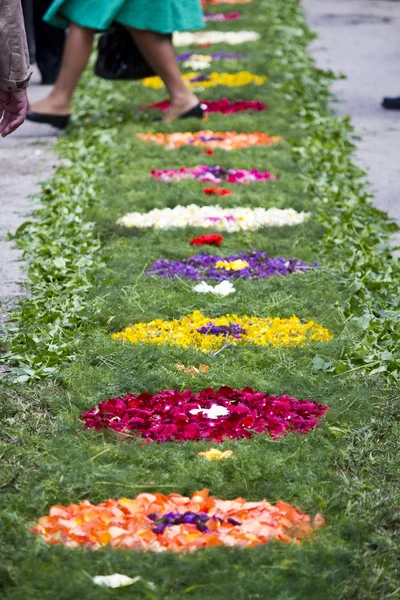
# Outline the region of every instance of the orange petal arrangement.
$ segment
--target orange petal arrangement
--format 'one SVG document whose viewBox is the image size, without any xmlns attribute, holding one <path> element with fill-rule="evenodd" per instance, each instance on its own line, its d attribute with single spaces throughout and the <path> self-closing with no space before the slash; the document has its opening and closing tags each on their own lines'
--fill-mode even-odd
<svg viewBox="0 0 400 600">
<path fill-rule="evenodd" d="M 273 506 L 265 500 L 249 502 L 242 498 L 227 500 L 212 497 L 206 489 L 194 492 L 191 498 L 179 494 L 141 493 L 134 499 L 123 498 L 116 500 L 111 499 L 94 506 L 88 500 L 67 506 L 53 505 L 48 516 L 41 517 L 32 529 L 48 544 L 57 545 L 61 544 L 71 548 L 83 547 L 94 551 L 106 546 L 118 549 L 186 552 L 212 546 L 237 546 L 243 548 L 265 544 L 273 540 L 298 544 L 303 538 L 311 535 L 314 529 L 323 525 L 323 517 L 318 513 L 312 522 L 310 516 L 299 511 L 292 505 L 279 501 Z"/>
<path fill-rule="evenodd" d="M 239 133 L 234 131 L 220 132 L 215 132 L 208 130 L 204 130 L 196 132 L 175 132 L 170 134 L 160 133 L 136 133 L 137 138 L 143 141 L 155 143 L 159 145 L 164 145 L 168 149 L 173 149 L 188 145 L 196 146 L 215 149 L 216 148 L 227 150 L 244 149 L 253 146 L 257 146 L 266 145 L 270 146 L 278 143 L 284 139 L 279 136 L 271 136 L 265 133 L 258 132 L 248 133 Z"/>
</svg>

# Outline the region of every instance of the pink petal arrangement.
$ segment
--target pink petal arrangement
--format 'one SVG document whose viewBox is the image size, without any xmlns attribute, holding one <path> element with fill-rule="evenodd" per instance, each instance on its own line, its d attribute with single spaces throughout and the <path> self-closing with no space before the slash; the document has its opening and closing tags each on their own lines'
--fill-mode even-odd
<svg viewBox="0 0 400 600">
<path fill-rule="evenodd" d="M 160 170 L 152 169 L 151 176 L 161 181 L 171 183 L 169 182 L 180 181 L 186 179 L 190 179 L 217 184 L 224 182 L 235 184 L 247 184 L 257 182 L 264 182 L 270 180 L 275 180 L 277 177 L 269 172 L 261 172 L 257 169 L 248 170 L 244 169 L 225 168 L 220 166 L 197 165 L 197 166 L 188 168 L 182 167 L 178 169 L 168 169 Z"/>
<path fill-rule="evenodd" d="M 226 13 L 221 13 L 205 12 L 204 14 L 204 18 L 206 22 L 211 21 L 221 22 L 224 21 L 236 20 L 240 19 L 240 15 L 238 12 Z"/>
</svg>

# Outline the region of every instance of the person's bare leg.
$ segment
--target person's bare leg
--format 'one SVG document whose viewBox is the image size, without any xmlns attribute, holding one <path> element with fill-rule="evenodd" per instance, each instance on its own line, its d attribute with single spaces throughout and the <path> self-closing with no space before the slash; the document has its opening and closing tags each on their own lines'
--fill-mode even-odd
<svg viewBox="0 0 400 600">
<path fill-rule="evenodd" d="M 95 30 L 84 28 L 76 24 L 71 23 L 67 37 L 60 71 L 53 89 L 47 97 L 31 105 L 30 110 L 36 112 L 60 115 L 66 115 L 70 113 L 73 93 L 86 66 L 92 50 Z"/>
<path fill-rule="evenodd" d="M 171 41 L 167 36 L 151 31 L 129 28 L 135 42 L 148 62 L 163 81 L 170 95 L 170 106 L 165 115 L 162 121 L 169 122 L 198 104 L 199 100 L 187 87 L 181 76 Z"/>
</svg>

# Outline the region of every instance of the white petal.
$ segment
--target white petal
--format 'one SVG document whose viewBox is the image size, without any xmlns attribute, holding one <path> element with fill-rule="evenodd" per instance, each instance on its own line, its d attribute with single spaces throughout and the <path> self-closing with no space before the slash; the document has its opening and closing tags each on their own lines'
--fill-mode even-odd
<svg viewBox="0 0 400 600">
<path fill-rule="evenodd" d="M 236 290 L 233 285 L 230 281 L 224 280 L 225 281 L 221 281 L 218 285 L 216 285 L 213 291 L 214 294 L 225 296 L 235 292 Z"/>
<path fill-rule="evenodd" d="M 216 419 L 220 417 L 225 416 L 229 414 L 229 410 L 225 407 L 214 404 L 208 409 L 203 408 L 195 409 L 190 410 L 189 412 L 194 415 L 199 413 L 200 412 L 202 413 L 210 419 Z"/>
<path fill-rule="evenodd" d="M 212 293 L 215 295 L 225 296 L 235 292 L 236 290 L 230 281 L 225 280 L 214 286 L 214 287 L 210 285 L 203 281 L 196 285 L 193 290 L 199 293 Z"/>
<path fill-rule="evenodd" d="M 97 576 L 93 577 L 93 581 L 95 584 L 111 588 L 116 588 L 125 587 L 133 584 L 142 579 L 138 576 L 133 579 L 125 575 L 116 573 L 108 576 Z"/>
<path fill-rule="evenodd" d="M 193 290 L 199 293 L 203 293 L 214 292 L 214 288 L 210 285 L 208 284 L 204 281 L 201 282 L 195 286 L 194 286 Z"/>
</svg>

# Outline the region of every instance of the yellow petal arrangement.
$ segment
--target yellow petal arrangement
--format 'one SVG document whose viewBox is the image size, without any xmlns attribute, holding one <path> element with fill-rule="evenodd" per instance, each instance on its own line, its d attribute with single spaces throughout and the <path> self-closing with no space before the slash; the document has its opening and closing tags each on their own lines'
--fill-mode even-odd
<svg viewBox="0 0 400 600">
<path fill-rule="evenodd" d="M 267 82 L 267 77 L 253 74 L 247 71 L 242 71 L 235 73 L 228 73 L 224 72 L 220 73 L 215 72 L 209 73 L 204 77 L 199 77 L 199 74 L 194 72 L 183 74 L 183 78 L 188 86 L 192 88 L 208 88 L 223 85 L 230 87 L 241 87 L 252 83 L 256 85 L 262 85 Z M 159 76 L 145 78 L 142 83 L 147 87 L 155 89 L 160 89 L 164 87 L 164 84 Z"/>
<path fill-rule="evenodd" d="M 136 323 L 113 335 L 113 339 L 137 343 L 143 342 L 155 345 L 174 345 L 187 348 L 191 346 L 203 352 L 211 352 L 219 349 L 226 344 L 233 345 L 250 345 L 280 347 L 301 346 L 308 342 L 325 342 L 330 340 L 332 336 L 329 330 L 311 321 L 303 324 L 297 316 L 286 318 L 275 317 L 261 318 L 253 316 L 229 314 L 213 318 L 204 315 L 197 310 L 192 313 L 179 319 L 168 321 L 157 319 L 153 321 Z M 232 326 L 240 330 L 240 336 L 230 335 L 212 334 L 215 328 L 228 328 Z M 204 328 L 204 332 L 197 331 Z M 210 336 L 205 332 L 209 330 Z"/>
</svg>

